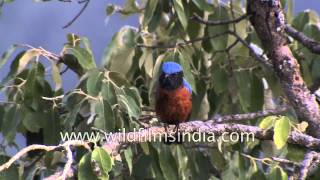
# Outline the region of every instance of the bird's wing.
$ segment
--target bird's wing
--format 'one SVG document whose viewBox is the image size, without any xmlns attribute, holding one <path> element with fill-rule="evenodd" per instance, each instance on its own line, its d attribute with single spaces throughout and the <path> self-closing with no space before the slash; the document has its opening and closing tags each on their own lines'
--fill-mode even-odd
<svg viewBox="0 0 320 180">
<path fill-rule="evenodd" d="M 186 79 L 183 79 L 183 83 L 184 87 L 188 89 L 189 93 L 192 94 L 192 88 L 190 84 L 188 83 Z"/>
</svg>

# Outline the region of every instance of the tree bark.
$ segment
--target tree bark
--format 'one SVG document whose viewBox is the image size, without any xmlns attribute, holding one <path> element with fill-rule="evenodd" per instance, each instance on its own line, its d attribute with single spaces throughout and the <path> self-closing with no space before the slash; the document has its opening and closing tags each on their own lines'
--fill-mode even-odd
<svg viewBox="0 0 320 180">
<path fill-rule="evenodd" d="M 272 61 L 274 69 L 280 80 L 283 90 L 298 116 L 301 121 L 303 120 L 309 122 L 308 132 L 312 135 L 319 138 L 320 136 L 320 119 L 319 106 L 313 94 L 311 94 L 305 84 L 301 74 L 299 65 L 288 46 L 288 40 L 284 33 L 285 24 L 284 15 L 280 4 L 280 0 L 264 1 L 266 0 L 248 0 L 247 11 L 250 16 L 250 21 L 259 37 L 264 49 L 268 52 L 268 56 Z"/>
</svg>

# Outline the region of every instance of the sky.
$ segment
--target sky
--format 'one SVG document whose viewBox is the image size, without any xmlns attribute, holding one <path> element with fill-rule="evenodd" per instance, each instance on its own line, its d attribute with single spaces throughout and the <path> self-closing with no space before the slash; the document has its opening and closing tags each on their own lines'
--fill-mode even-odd
<svg viewBox="0 0 320 180">
<path fill-rule="evenodd" d="M 54 53 L 59 53 L 66 39 L 66 34 L 70 33 L 74 33 L 81 36 L 85 36 L 89 38 L 93 52 L 98 64 L 100 64 L 101 57 L 105 48 L 111 40 L 112 36 L 122 27 L 126 25 L 134 26 L 138 26 L 138 16 L 133 16 L 125 18 L 117 14 L 107 18 L 105 11 L 107 4 L 111 3 L 116 4 L 123 4 L 124 0 L 91 0 L 87 8 L 76 22 L 66 29 L 61 28 L 78 13 L 82 6 L 78 4 L 76 0 L 71 3 L 61 2 L 54 0 L 44 3 L 37 3 L 31 0 L 16 0 L 12 3 L 6 4 L 3 8 L 2 14 L 0 16 L 0 56 L 12 44 L 20 43 L 29 44 L 35 47 L 40 46 Z M 295 13 L 308 9 L 313 9 L 320 13 L 320 0 L 294 0 L 294 10 Z M 76 85 L 77 81 L 75 74 L 69 71 L 65 74 L 64 85 L 64 89 L 71 89 Z M 12 61 L 11 57 L 11 61 L 7 62 L 5 66 L 0 70 L 0 80 L 7 74 L 9 66 Z M 24 140 L 19 135 L 17 138 L 18 144 L 23 146 Z M 0 102 L 4 97 L 0 91 Z"/>
</svg>

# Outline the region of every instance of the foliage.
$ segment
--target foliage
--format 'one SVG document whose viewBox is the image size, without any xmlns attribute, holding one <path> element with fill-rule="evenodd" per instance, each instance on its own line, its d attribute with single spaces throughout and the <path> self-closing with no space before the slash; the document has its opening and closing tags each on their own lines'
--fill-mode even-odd
<svg viewBox="0 0 320 180">
<path fill-rule="evenodd" d="M 62 48 L 60 57 L 37 48 L 29 47 L 12 58 L 13 53 L 21 50 L 21 46 L 14 45 L 0 58 L 0 69 L 8 60 L 11 64 L 10 71 L 2 81 L 0 88 L 5 93 L 7 102 L 0 105 L 0 122 L 1 132 L 5 140 L 3 145 L 15 146 L 15 134 L 20 133 L 43 131 L 43 144 L 50 145 L 61 142 L 60 132 L 82 132 L 91 131 L 91 126 L 110 132 L 117 132 L 124 127 L 128 132 L 142 127 L 139 117 L 150 114 L 144 109 L 153 108 L 156 86 L 161 64 L 166 61 L 176 61 L 183 66 L 185 76 L 193 88 L 193 111 L 190 119 L 206 119 L 218 115 L 251 112 L 268 108 L 266 102 L 272 99 L 279 105 L 284 96 L 275 73 L 270 70 L 251 57 L 248 49 L 236 40 L 234 36 L 228 34 L 214 39 L 207 38 L 193 43 L 185 44 L 185 40 L 212 36 L 230 30 L 234 31 L 249 44 L 256 47 L 256 51 L 261 50 L 261 44 L 248 20 L 244 20 L 238 23 L 218 26 L 205 26 L 189 19 L 194 14 L 213 20 L 228 20 L 239 17 L 245 13 L 240 0 L 233 1 L 233 7 L 220 1 L 190 0 L 162 1 L 158 0 L 150 1 L 143 0 L 139 4 L 133 0 L 126 0 L 122 7 L 110 4 L 106 9 L 108 17 L 118 12 L 124 16 L 138 15 L 140 20 L 139 28 L 124 26 L 114 35 L 103 56 L 101 65 L 97 67 L 88 38 L 68 34 L 66 43 Z M 78 179 L 102 179 L 115 178 L 124 179 L 131 177 L 137 179 L 189 179 L 194 176 L 200 179 L 276 179 L 287 179 L 287 174 L 276 162 L 264 163 L 252 157 L 267 158 L 278 157 L 294 160 L 302 160 L 305 149 L 286 145 L 289 132 L 299 126 L 295 113 L 291 111 L 283 116 L 272 116 L 247 122 L 265 129 L 274 128 L 274 142 L 257 140 L 253 142 L 212 144 L 207 148 L 202 148 L 203 144 L 167 145 L 160 143 L 148 143 L 132 144 L 116 158 L 97 146 L 92 152 L 83 153 L 82 149 L 76 150 L 77 156 L 75 166 L 78 166 Z M 310 87 L 320 77 L 320 56 L 312 53 L 297 42 L 293 42 L 291 49 L 300 61 L 303 78 Z M 289 9 L 286 15 L 294 27 L 311 37 L 319 41 L 318 14 L 313 11 L 302 12 L 293 17 Z M 52 152 L 45 155 L 47 169 L 45 173 L 35 166 L 25 171 L 20 171 L 18 164 L 5 171 L 5 176 L 16 177 L 19 168 L 19 177 L 31 177 L 40 172 L 44 177 L 53 174 L 53 170 L 61 168 L 61 164 L 65 159 Z M 62 86 L 65 78 L 62 72 L 65 64 L 69 64 L 72 70 L 76 69 L 80 79 L 76 88 L 66 92 Z M 266 79 L 272 91 L 273 97 L 266 96 L 261 79 Z M 8 158 L 3 149 L 1 161 Z M 162 125 L 155 118 L 151 125 Z M 292 8 L 290 0 L 281 2 Z M 50 61 L 50 66 L 45 68 L 46 60 Z M 244 157 L 243 153 L 251 155 Z"/>
</svg>

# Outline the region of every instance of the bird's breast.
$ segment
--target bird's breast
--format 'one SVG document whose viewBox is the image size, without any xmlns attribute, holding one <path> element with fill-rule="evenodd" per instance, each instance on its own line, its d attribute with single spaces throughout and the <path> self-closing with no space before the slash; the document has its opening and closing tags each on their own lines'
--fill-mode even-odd
<svg viewBox="0 0 320 180">
<path fill-rule="evenodd" d="M 156 112 L 161 121 L 171 124 L 177 124 L 181 122 L 183 122 L 187 120 L 191 112 L 192 106 L 191 95 L 189 91 L 184 87 L 180 87 L 180 88 L 173 90 L 167 90 L 159 88 L 158 91 L 156 101 Z"/>
</svg>

